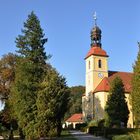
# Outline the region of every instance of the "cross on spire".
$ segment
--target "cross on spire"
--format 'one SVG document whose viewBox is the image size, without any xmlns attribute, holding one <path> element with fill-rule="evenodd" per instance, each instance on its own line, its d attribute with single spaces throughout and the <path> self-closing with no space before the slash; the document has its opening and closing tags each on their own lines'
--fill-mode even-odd
<svg viewBox="0 0 140 140">
<path fill-rule="evenodd" d="M 95 27 L 97 24 L 97 15 L 95 10 L 93 17 L 95 22 Z"/>
</svg>

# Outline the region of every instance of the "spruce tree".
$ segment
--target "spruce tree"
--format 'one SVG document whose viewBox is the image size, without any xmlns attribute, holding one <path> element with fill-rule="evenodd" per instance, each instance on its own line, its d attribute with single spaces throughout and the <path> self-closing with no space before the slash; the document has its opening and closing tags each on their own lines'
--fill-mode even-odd
<svg viewBox="0 0 140 140">
<path fill-rule="evenodd" d="M 57 136 L 60 136 L 62 124 L 61 123 L 67 110 L 69 98 L 69 88 L 67 87 L 65 78 L 58 73 L 51 65 L 47 64 L 46 67 L 48 67 L 47 69 L 47 73 L 42 84 L 42 86 L 43 92 L 40 92 L 40 94 L 38 94 L 38 98 L 37 102 L 38 112 L 37 120 L 39 120 L 38 126 L 39 134 L 37 134 L 44 137 L 45 135 L 49 136 L 57 134 Z"/>
<path fill-rule="evenodd" d="M 107 120 L 110 127 L 111 125 L 111 127 L 115 125 L 120 126 L 121 124 L 121 122 L 123 122 L 125 127 L 127 126 L 127 124 L 129 112 L 126 100 L 125 101 L 126 96 L 125 98 L 125 92 L 123 83 L 121 79 L 122 78 L 117 77 L 112 81 L 110 91 L 109 93 L 107 102 L 105 112 L 106 110 L 107 116 Z"/>
<path fill-rule="evenodd" d="M 136 60 L 134 65 L 133 68 L 133 72 L 134 72 L 132 80 L 132 91 L 131 95 L 132 103 L 132 109 L 133 113 L 134 117 L 133 115 L 134 120 L 134 124 L 137 128 L 140 124 L 140 43 L 138 43 L 139 47 L 138 55 L 137 56 L 137 60 Z"/>
<path fill-rule="evenodd" d="M 40 22 L 36 15 L 32 11 L 31 13 L 28 17 L 27 21 L 24 24 L 24 29 L 22 29 L 22 35 L 19 35 L 16 39 L 16 47 L 18 48 L 17 53 L 18 51 L 18 59 L 16 69 L 15 81 L 13 85 L 12 92 L 13 92 L 12 97 L 14 110 L 17 117 L 19 126 L 22 130 L 26 136 L 27 139 L 34 139 L 38 137 L 37 132 L 37 118 L 36 120 L 38 110 L 37 109 L 36 101 L 39 93 L 40 93 L 41 85 L 40 85 L 43 80 L 45 73 L 46 60 L 47 58 L 46 54 L 44 51 L 44 44 L 48 40 L 44 38 L 44 34 L 42 29 L 40 25 Z"/>
</svg>

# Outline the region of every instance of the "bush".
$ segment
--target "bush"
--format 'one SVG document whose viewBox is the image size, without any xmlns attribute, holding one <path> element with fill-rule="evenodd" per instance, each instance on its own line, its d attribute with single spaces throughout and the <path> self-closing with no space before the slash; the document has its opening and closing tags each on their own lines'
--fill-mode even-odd
<svg viewBox="0 0 140 140">
<path fill-rule="evenodd" d="M 105 121 L 106 120 L 102 119 L 98 121 L 98 127 L 103 128 L 104 126 Z"/>
<path fill-rule="evenodd" d="M 113 135 L 112 140 L 133 140 L 132 136 L 130 135 L 120 135 L 118 136 L 114 136 Z"/>
<path fill-rule="evenodd" d="M 0 122 L 0 132 L 2 132 L 6 130 L 6 129 Z"/>
<path fill-rule="evenodd" d="M 52 129 L 49 130 L 48 135 L 49 138 L 54 137 L 58 136 L 57 135 L 57 130 L 52 128 Z"/>
<path fill-rule="evenodd" d="M 138 130 L 133 133 L 130 135 L 132 136 L 134 140 L 140 140 L 140 130 Z"/>
<path fill-rule="evenodd" d="M 76 124 L 76 128 L 74 129 L 80 130 L 87 126 L 87 124 L 85 123 L 81 123 L 83 124 Z"/>
<path fill-rule="evenodd" d="M 9 130 L 5 130 L 1 133 L 1 137 L 2 136 L 6 139 L 8 139 L 10 132 Z"/>
<path fill-rule="evenodd" d="M 94 127 L 89 127 L 89 131 L 88 132 L 93 135 L 98 136 L 103 136 L 110 139 L 114 136 L 119 135 L 127 135 L 131 133 L 132 133 L 133 136 L 134 134 L 133 138 L 134 136 L 139 138 L 139 139 L 135 139 L 137 140 L 140 140 L 140 135 L 140 133 L 135 134 L 134 131 L 135 133 L 136 129 L 128 128 L 108 128 L 102 127 L 92 126 Z"/>
<path fill-rule="evenodd" d="M 103 135 L 104 132 L 103 129 L 96 126 L 92 126 L 94 127 L 89 127 L 89 132 L 90 134 L 98 136 L 99 135 Z"/>
<path fill-rule="evenodd" d="M 96 126 L 98 126 L 98 122 L 95 120 L 91 120 L 88 124 L 89 127 Z"/>
<path fill-rule="evenodd" d="M 91 120 L 88 124 L 89 127 L 96 126 L 100 127 L 104 127 L 105 119 L 101 119 L 101 120 L 96 121 L 98 120 Z"/>
<path fill-rule="evenodd" d="M 127 132 L 126 134 L 129 132 L 132 132 L 127 135 L 123 135 L 114 136 L 113 135 L 112 140 L 140 140 L 140 130 L 139 129 L 125 129 L 123 132 L 126 132 L 126 130 L 127 130 Z M 120 133 L 120 132 L 119 131 L 119 133 Z"/>
<path fill-rule="evenodd" d="M 131 132 L 133 132 L 137 129 L 127 128 L 105 128 L 105 137 L 108 137 L 116 135 L 123 135 L 127 134 Z"/>
</svg>

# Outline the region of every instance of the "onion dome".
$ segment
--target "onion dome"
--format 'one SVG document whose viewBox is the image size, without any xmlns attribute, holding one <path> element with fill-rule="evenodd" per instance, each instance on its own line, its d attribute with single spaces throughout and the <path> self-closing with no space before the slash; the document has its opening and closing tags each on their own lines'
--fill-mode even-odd
<svg viewBox="0 0 140 140">
<path fill-rule="evenodd" d="M 96 46 L 101 47 L 101 33 L 102 33 L 100 28 L 96 25 L 95 26 L 92 30 L 91 33 L 91 47 L 92 47 Z"/>
<path fill-rule="evenodd" d="M 95 12 L 94 17 L 95 22 L 94 26 L 91 31 L 91 37 L 90 35 L 91 39 L 91 47 L 85 58 L 86 59 L 92 55 L 97 56 L 108 57 L 108 56 L 105 50 L 103 50 L 101 46 L 102 46 L 101 41 L 101 35 L 102 31 L 101 30 L 97 25 L 96 19 L 97 20 L 96 14 Z"/>
<path fill-rule="evenodd" d="M 94 14 L 94 18 L 95 24 L 92 30 L 91 31 L 91 47 L 92 47 L 96 46 L 97 48 L 97 46 L 101 48 L 101 32 L 102 34 L 101 30 L 97 25 L 97 20 L 96 11 Z"/>
</svg>

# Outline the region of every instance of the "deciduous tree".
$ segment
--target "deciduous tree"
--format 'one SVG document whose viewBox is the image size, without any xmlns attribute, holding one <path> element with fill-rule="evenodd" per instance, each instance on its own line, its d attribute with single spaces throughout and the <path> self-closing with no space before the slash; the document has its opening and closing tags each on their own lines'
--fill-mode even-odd
<svg viewBox="0 0 140 140">
<path fill-rule="evenodd" d="M 16 60 L 16 55 L 11 53 L 7 53 L 9 54 L 3 55 L 3 56 L 0 60 L 0 100 L 2 100 L 2 101 L 6 99 L 8 99 L 8 98 L 10 95 L 10 89 L 11 85 L 14 80 L 15 76 L 15 72 Z"/>
<path fill-rule="evenodd" d="M 69 109 L 68 108 L 67 112 L 65 116 L 66 119 L 72 115 L 73 114 L 78 113 L 82 113 L 82 96 L 85 91 L 85 87 L 83 86 L 72 86 L 74 87 L 70 87 L 70 94 Z"/>
<path fill-rule="evenodd" d="M 11 114 L 12 114 L 11 108 L 9 104 L 9 100 L 10 100 L 11 93 L 10 89 L 13 82 L 15 78 L 15 74 L 16 60 L 16 55 L 12 53 L 7 53 L 9 54 L 3 55 L 3 56 L 0 60 L 0 99 L 4 105 L 4 109 L 2 110 L 0 116 L 1 114 L 1 120 L 3 125 L 4 125 L 8 128 L 10 128 L 10 123 L 13 118 Z"/>
</svg>

